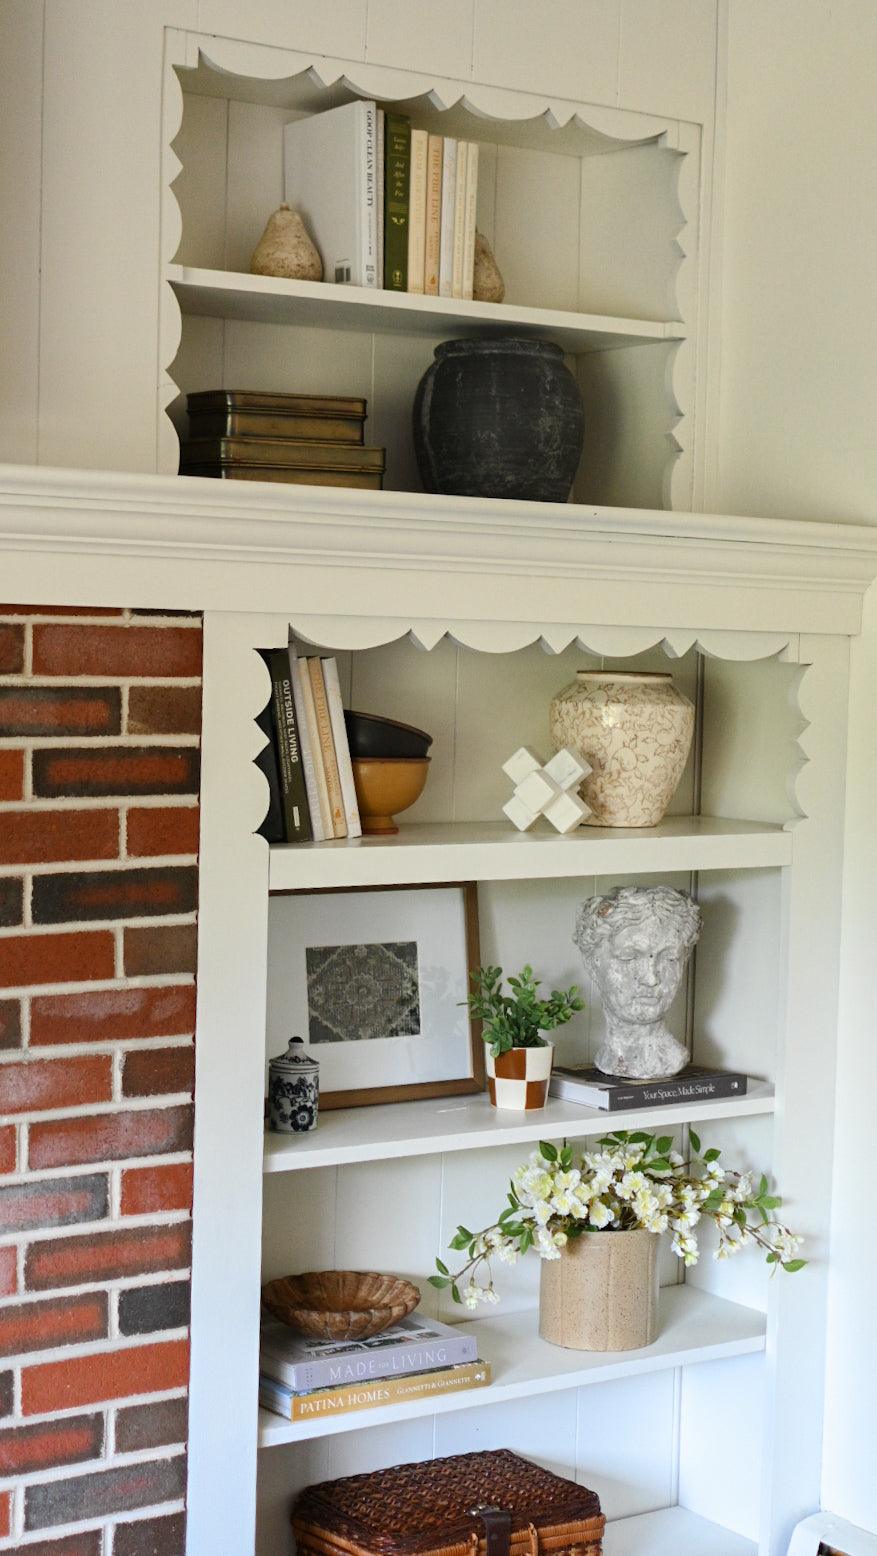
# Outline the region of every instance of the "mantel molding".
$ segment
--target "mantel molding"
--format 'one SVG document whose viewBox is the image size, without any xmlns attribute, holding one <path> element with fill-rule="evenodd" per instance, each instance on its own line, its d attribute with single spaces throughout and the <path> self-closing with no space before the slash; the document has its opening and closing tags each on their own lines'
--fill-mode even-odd
<svg viewBox="0 0 877 1556">
<path fill-rule="evenodd" d="M 421 617 L 445 613 L 496 619 L 576 621 L 770 631 L 857 633 L 862 596 L 877 573 L 877 527 L 642 510 L 492 501 L 392 492 L 378 493 L 108 472 L 0 466 L 0 551 L 7 580 L 28 579 L 27 597 L 52 602 L 93 603 L 94 587 L 82 597 L 83 567 L 90 568 L 101 594 L 149 603 L 157 590 L 168 607 L 277 611 L 289 607 L 342 614 L 389 613 L 372 592 L 380 575 L 397 608 Z M 374 573 L 358 610 L 348 591 L 352 573 L 363 596 L 365 568 Z M 465 605 L 463 580 L 477 588 L 483 608 L 476 614 Z M 442 578 L 454 598 L 438 599 Z"/>
</svg>

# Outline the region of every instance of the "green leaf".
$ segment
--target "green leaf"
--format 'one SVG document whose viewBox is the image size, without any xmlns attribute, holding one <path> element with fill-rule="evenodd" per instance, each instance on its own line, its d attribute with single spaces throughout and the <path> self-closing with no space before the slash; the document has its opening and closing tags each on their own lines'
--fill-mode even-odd
<svg viewBox="0 0 877 1556">
<path fill-rule="evenodd" d="M 561 1165 L 564 1170 L 569 1170 L 572 1164 L 573 1155 L 572 1148 L 566 1144 L 560 1154 L 560 1161 Z"/>
<path fill-rule="evenodd" d="M 672 1146 L 674 1138 L 670 1135 L 666 1135 L 658 1138 L 655 1145 L 655 1148 L 659 1155 L 664 1156 L 668 1153 Z"/>
<path fill-rule="evenodd" d="M 765 1196 L 760 1199 L 760 1205 L 766 1210 L 773 1210 L 779 1208 L 782 1204 L 782 1198 L 774 1196 Z"/>
<path fill-rule="evenodd" d="M 451 1288 L 452 1296 L 455 1303 L 462 1305 L 462 1298 L 456 1283 L 452 1283 Z"/>
<path fill-rule="evenodd" d="M 645 1164 L 650 1172 L 655 1171 L 670 1171 L 670 1162 L 666 1157 L 658 1156 L 648 1160 Z"/>
<path fill-rule="evenodd" d="M 439 1290 L 445 1289 L 451 1283 L 449 1279 L 438 1276 L 428 1276 L 428 1282 L 434 1287 Z"/>
<path fill-rule="evenodd" d="M 760 1180 L 756 1198 L 761 1199 L 766 1194 L 768 1187 L 768 1179 L 763 1173 Z"/>
<path fill-rule="evenodd" d="M 783 1269 L 790 1273 L 794 1273 L 805 1267 L 808 1261 L 798 1258 L 783 1262 Z"/>
<path fill-rule="evenodd" d="M 689 1140 L 694 1151 L 699 1154 L 701 1150 L 701 1142 L 699 1137 L 694 1130 L 689 1130 Z"/>
<path fill-rule="evenodd" d="M 556 1148 L 551 1143 L 540 1141 L 539 1146 L 540 1153 L 546 1161 L 553 1163 L 557 1161 L 558 1155 Z"/>
<path fill-rule="evenodd" d="M 721 1154 L 720 1150 L 716 1148 L 711 1148 L 704 1153 L 703 1160 L 707 1163 L 718 1160 Z"/>
<path fill-rule="evenodd" d="M 766 1255 L 766 1262 L 769 1264 L 775 1264 L 779 1262 L 780 1256 L 776 1252 L 772 1252 Z"/>
<path fill-rule="evenodd" d="M 468 1249 L 471 1240 L 469 1233 L 458 1232 L 448 1245 L 452 1250 L 459 1251 Z"/>
<path fill-rule="evenodd" d="M 436 1266 L 440 1273 L 445 1276 L 448 1276 L 450 1272 L 445 1264 L 440 1259 L 436 1258 Z"/>
<path fill-rule="evenodd" d="M 654 1138 L 652 1134 L 642 1131 L 637 1131 L 629 1134 L 628 1138 L 630 1143 L 639 1144 L 650 1145 Z"/>
</svg>

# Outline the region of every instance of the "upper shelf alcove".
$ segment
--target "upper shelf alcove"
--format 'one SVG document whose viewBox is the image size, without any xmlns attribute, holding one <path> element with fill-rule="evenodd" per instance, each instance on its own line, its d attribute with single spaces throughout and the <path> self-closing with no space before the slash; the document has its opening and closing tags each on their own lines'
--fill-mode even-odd
<svg viewBox="0 0 877 1556">
<path fill-rule="evenodd" d="M 185 393 L 217 387 L 364 395 L 369 403 L 368 442 L 387 448 L 387 489 L 420 490 L 410 428 L 413 393 L 440 340 L 502 330 L 540 335 L 561 343 L 579 383 L 587 415 L 585 448 L 572 499 L 623 506 L 693 506 L 693 458 L 681 425 L 689 410 L 693 379 L 699 138 L 694 127 L 625 112 L 412 76 L 402 71 L 349 66 L 262 49 L 257 76 L 235 64 L 234 44 L 218 42 L 196 62 L 174 67 L 182 114 L 168 159 L 168 180 L 180 213 L 165 246 L 165 313 L 177 308 L 179 346 L 162 393 L 177 431 L 185 436 Z M 269 215 L 283 199 L 283 128 L 290 120 L 331 109 L 356 98 L 372 97 L 429 130 L 480 142 L 477 224 L 492 243 L 507 286 L 502 307 L 321 284 L 267 281 L 249 276 L 249 260 Z M 166 438 L 168 471 L 177 452 Z"/>
</svg>

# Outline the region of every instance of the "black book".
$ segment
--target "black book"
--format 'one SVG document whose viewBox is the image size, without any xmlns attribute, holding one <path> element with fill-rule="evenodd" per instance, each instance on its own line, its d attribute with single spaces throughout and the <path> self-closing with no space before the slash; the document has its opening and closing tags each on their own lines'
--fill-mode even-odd
<svg viewBox="0 0 877 1556">
<path fill-rule="evenodd" d="M 279 779 L 274 737 L 272 710 L 270 701 L 255 721 L 260 729 L 267 737 L 267 743 L 261 752 L 255 757 L 255 765 L 261 770 L 267 781 L 269 790 L 269 803 L 266 815 L 257 832 L 270 843 L 285 841 Z"/>
<path fill-rule="evenodd" d="M 310 841 L 313 835 L 306 790 L 294 701 L 288 649 L 276 649 L 268 654 L 268 665 L 272 681 L 272 713 L 275 735 L 281 800 L 286 842 Z"/>
<path fill-rule="evenodd" d="M 549 1095 L 557 1099 L 607 1111 L 650 1107 L 682 1102 L 700 1103 L 712 1100 L 746 1096 L 749 1078 L 744 1074 L 716 1070 L 689 1064 L 678 1075 L 665 1079 L 641 1081 L 610 1077 L 593 1067 L 554 1067 L 549 1087 Z"/>
</svg>

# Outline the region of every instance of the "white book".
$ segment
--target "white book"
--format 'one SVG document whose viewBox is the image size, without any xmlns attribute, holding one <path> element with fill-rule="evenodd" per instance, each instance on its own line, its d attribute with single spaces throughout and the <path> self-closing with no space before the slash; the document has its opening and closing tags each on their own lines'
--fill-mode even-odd
<svg viewBox="0 0 877 1556">
<path fill-rule="evenodd" d="M 439 276 L 439 295 L 449 297 L 453 295 L 453 250 L 458 144 L 457 139 L 446 136 L 444 140 L 442 175 L 440 257 Z"/>
<path fill-rule="evenodd" d="M 377 228 L 378 232 L 377 251 L 377 285 L 383 288 L 384 264 L 384 237 L 385 165 L 385 110 L 377 109 Z"/>
<path fill-rule="evenodd" d="M 441 233 L 441 207 L 443 144 L 443 137 L 430 134 L 428 138 L 424 283 L 424 292 L 428 295 L 438 295 Z"/>
<path fill-rule="evenodd" d="M 426 219 L 428 134 L 425 130 L 411 129 L 408 239 L 407 288 L 409 293 L 424 294 L 424 285 Z"/>
<path fill-rule="evenodd" d="M 337 662 L 334 656 L 323 660 L 322 665 L 345 813 L 349 838 L 362 836 L 361 824 L 356 795 L 342 700 Z"/>
<path fill-rule="evenodd" d="M 302 671 L 303 662 L 297 657 L 294 647 L 290 645 L 289 654 L 293 693 L 304 777 L 314 841 L 322 841 L 334 836 L 334 829 L 325 830 L 314 751 L 319 755 L 319 741 L 316 729 L 316 719 L 306 662 Z"/>
<path fill-rule="evenodd" d="M 454 211 L 452 280 L 452 297 L 463 298 L 463 269 L 468 151 L 470 143 L 460 140 L 458 143 Z"/>
<path fill-rule="evenodd" d="M 284 132 L 285 200 L 301 214 L 321 254 L 325 281 L 368 287 L 377 287 L 378 213 L 377 112 L 375 102 L 359 101 L 286 124 Z"/>
<path fill-rule="evenodd" d="M 463 298 L 473 299 L 475 236 L 476 232 L 479 148 L 477 143 L 469 143 L 467 157 L 466 190 L 463 253 Z"/>
</svg>

